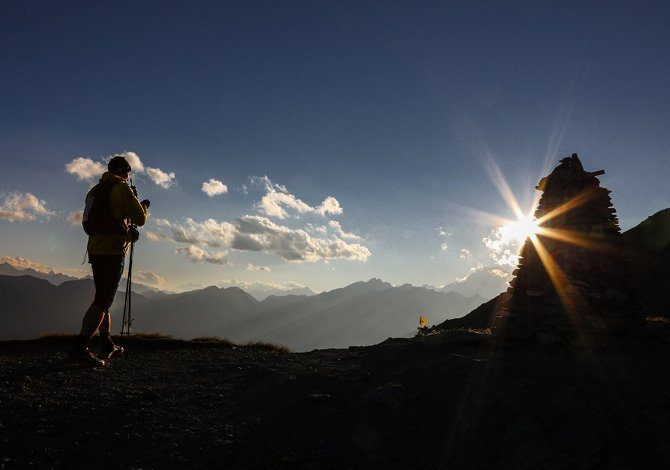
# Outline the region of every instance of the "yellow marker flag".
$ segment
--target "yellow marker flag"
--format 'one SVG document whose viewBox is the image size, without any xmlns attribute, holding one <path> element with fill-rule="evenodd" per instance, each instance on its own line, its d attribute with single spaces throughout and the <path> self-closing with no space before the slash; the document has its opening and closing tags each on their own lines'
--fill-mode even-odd
<svg viewBox="0 0 670 470">
<path fill-rule="evenodd" d="M 420 316 L 419 318 L 419 322 L 422 328 L 427 326 L 427 318 L 423 316 Z"/>
</svg>

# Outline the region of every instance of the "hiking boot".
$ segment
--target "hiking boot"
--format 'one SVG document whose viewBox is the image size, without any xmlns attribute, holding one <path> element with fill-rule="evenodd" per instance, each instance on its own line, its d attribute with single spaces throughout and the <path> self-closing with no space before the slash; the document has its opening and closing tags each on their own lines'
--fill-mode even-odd
<svg viewBox="0 0 670 470">
<path fill-rule="evenodd" d="M 105 345 L 101 348 L 100 355 L 104 361 L 109 361 L 110 359 L 122 356 L 124 353 L 124 348 L 121 346 L 112 344 L 110 345 Z"/>
<path fill-rule="evenodd" d="M 106 365 L 105 361 L 96 357 L 87 347 L 83 349 L 78 349 L 72 350 L 69 354 L 67 358 L 69 361 L 77 363 L 84 366 L 91 367 L 102 367 Z"/>
</svg>

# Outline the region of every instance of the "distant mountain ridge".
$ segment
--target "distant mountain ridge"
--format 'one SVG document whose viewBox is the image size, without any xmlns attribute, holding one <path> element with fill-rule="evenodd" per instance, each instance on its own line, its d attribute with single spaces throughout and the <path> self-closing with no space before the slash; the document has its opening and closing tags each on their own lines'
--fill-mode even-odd
<svg viewBox="0 0 670 470">
<path fill-rule="evenodd" d="M 246 291 L 260 302 L 271 296 L 275 296 L 298 295 L 309 296 L 317 294 L 308 287 L 304 286 L 302 287 L 298 287 L 287 289 L 280 289 L 276 288 L 260 290 L 261 289 L 252 289 Z"/>
<path fill-rule="evenodd" d="M 456 293 L 445 293 L 406 284 L 398 287 L 374 278 L 366 282 L 357 282 L 345 287 L 315 295 L 270 296 L 260 301 L 238 287 L 220 288 L 215 286 L 179 294 L 133 294 L 134 329 L 138 331 L 167 333 L 177 337 L 220 336 L 238 341 L 257 340 L 279 342 L 297 350 L 374 344 L 389 337 L 410 336 L 416 332 L 419 315 L 428 316 L 430 322 L 438 322 L 461 315 L 480 303 L 481 297 L 468 298 Z M 0 305 L 6 306 L 0 315 L 0 339 L 25 339 L 56 331 L 77 331 L 94 292 L 93 282 L 89 278 L 71 281 L 55 286 L 46 281 L 28 276 L 0 276 Z M 123 306 L 123 293 L 119 292 L 112 308 L 113 332 L 120 328 L 119 322 Z"/>
<path fill-rule="evenodd" d="M 41 279 L 47 280 L 49 282 L 54 285 L 58 285 L 64 282 L 78 279 L 78 278 L 66 275 L 62 273 L 57 273 L 52 270 L 46 273 L 30 268 L 19 269 L 6 262 L 0 264 L 0 275 L 11 276 L 22 276 L 26 275 Z"/>
<path fill-rule="evenodd" d="M 46 272 L 38 271 L 32 268 L 18 268 L 8 263 L 0 263 L 0 275 L 9 276 L 30 276 L 36 278 L 45 280 L 52 284 L 57 286 L 68 281 L 75 281 L 87 278 L 92 279 L 90 275 L 83 278 L 79 278 L 56 272 L 53 270 Z M 150 295 L 154 295 L 163 293 L 168 294 L 170 292 L 140 283 L 133 282 L 133 291 L 140 294 L 151 293 Z M 125 290 L 127 279 L 123 277 L 119 285 L 120 290 Z"/>
</svg>

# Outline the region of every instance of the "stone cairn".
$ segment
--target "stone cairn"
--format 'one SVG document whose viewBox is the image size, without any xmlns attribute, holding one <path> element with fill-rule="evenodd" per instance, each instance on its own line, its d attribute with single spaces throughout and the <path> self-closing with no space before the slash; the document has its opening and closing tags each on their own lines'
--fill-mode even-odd
<svg viewBox="0 0 670 470">
<path fill-rule="evenodd" d="M 503 328 L 506 335 L 521 337 L 545 336 L 554 337 L 577 333 L 591 336 L 597 332 L 617 331 L 634 326 L 639 320 L 639 310 L 636 305 L 633 283 L 624 255 L 624 246 L 615 210 L 612 205 L 608 190 L 600 186 L 598 178 L 605 171 L 589 172 L 585 171 L 577 155 L 562 159 L 549 176 L 542 178 L 537 188 L 543 192 L 534 217 L 541 222 L 537 239 L 542 246 L 538 248 L 531 239 L 526 240 L 520 254 L 520 261 L 507 292 L 507 300 L 497 319 L 496 329 Z"/>
</svg>

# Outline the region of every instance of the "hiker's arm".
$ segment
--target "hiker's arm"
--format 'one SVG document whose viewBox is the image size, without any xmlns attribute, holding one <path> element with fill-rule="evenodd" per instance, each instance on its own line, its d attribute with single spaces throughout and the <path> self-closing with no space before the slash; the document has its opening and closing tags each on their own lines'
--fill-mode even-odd
<svg viewBox="0 0 670 470">
<path fill-rule="evenodd" d="M 130 187 L 124 185 L 122 188 L 122 201 L 125 219 L 126 218 L 130 219 L 132 223 L 138 226 L 144 225 L 147 219 L 147 211 L 140 203 L 137 197 L 135 196 Z"/>
</svg>

